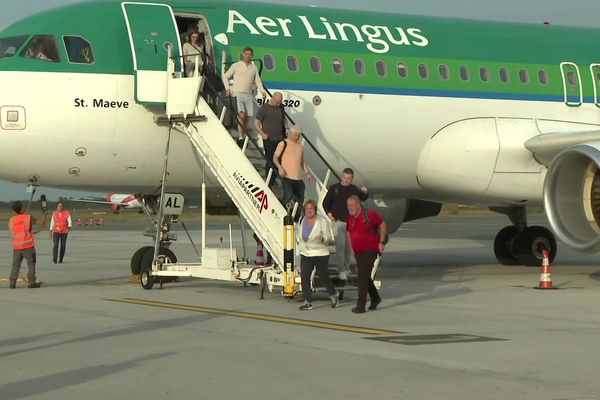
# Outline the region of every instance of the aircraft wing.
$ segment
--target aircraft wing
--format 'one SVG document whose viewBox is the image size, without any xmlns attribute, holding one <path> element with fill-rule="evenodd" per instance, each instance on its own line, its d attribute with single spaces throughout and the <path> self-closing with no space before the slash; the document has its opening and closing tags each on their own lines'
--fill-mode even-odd
<svg viewBox="0 0 600 400">
<path fill-rule="evenodd" d="M 115 205 L 117 204 L 107 201 L 98 200 L 78 199 L 69 199 L 69 201 L 76 202 L 90 203 L 94 204 L 111 205 Z"/>
<path fill-rule="evenodd" d="M 579 144 L 600 141 L 600 131 L 587 131 L 583 132 L 571 132 L 549 133 L 536 136 L 526 141 L 525 146 L 534 156 L 537 161 L 548 167 L 558 154 L 570 147 Z"/>
</svg>

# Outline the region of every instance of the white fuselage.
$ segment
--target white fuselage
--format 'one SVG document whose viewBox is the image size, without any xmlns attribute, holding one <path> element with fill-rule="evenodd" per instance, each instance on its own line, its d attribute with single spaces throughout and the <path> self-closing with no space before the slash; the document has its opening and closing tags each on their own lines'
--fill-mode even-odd
<svg viewBox="0 0 600 400">
<path fill-rule="evenodd" d="M 131 193 L 154 193 L 161 180 L 167 129 L 154 123 L 153 116 L 161 114 L 160 108 L 153 109 L 136 104 L 134 97 L 134 76 L 124 75 L 24 72 L 1 72 L 0 77 L 0 106 L 21 106 L 26 112 L 24 129 L 0 129 L 0 146 L 3 156 L 0 160 L 0 179 L 48 186 L 99 191 L 115 190 Z M 286 99 L 299 100 L 301 106 L 287 110 L 333 168 L 339 171 L 348 165 L 357 172 L 356 183 L 367 185 L 374 192 L 390 197 L 419 198 L 443 202 L 459 200 L 474 203 L 493 204 L 522 199 L 541 203 L 544 166 L 531 169 L 531 159 L 525 171 L 519 171 L 518 165 L 508 171 L 496 171 L 506 175 L 487 190 L 468 191 L 469 182 L 463 182 L 467 189 L 454 193 L 446 187 L 425 187 L 418 179 L 424 152 L 433 136 L 445 127 L 460 121 L 476 118 L 497 118 L 566 121 L 570 123 L 600 124 L 600 114 L 596 106 L 586 104 L 575 109 L 560 103 L 525 101 L 492 100 L 298 91 L 288 92 L 281 88 Z M 185 193 L 199 193 L 202 177 L 202 162 L 183 133 L 173 132 L 169 162 L 169 190 Z M 504 135 L 500 132 L 489 137 L 496 142 L 487 151 L 486 162 L 511 164 L 513 154 L 518 159 L 525 157 L 523 143 L 540 132 L 525 131 Z M 458 132 L 454 144 L 469 140 L 469 132 Z M 464 174 L 450 168 L 445 172 L 449 178 L 455 173 Z M 514 185 L 521 178 L 527 178 L 526 185 Z M 312 101 L 318 95 L 322 101 L 317 107 Z M 477 170 L 477 164 L 464 167 Z"/>
</svg>

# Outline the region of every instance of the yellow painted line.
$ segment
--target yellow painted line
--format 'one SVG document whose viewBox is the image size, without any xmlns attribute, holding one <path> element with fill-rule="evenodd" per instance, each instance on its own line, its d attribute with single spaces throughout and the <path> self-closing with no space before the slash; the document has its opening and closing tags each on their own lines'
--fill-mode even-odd
<svg viewBox="0 0 600 400">
<path fill-rule="evenodd" d="M 399 332 L 369 328 L 315 321 L 253 313 L 211 308 L 185 305 L 128 298 L 122 298 L 118 299 L 109 299 L 109 301 L 147 306 L 211 314 L 234 317 L 251 319 L 270 322 L 287 324 L 347 332 L 372 335 L 383 335 L 398 334 Z"/>
<path fill-rule="evenodd" d="M 21 276 L 18 280 L 17 278 L 17 282 L 28 283 L 28 281 L 25 277 Z M 9 278 L 0 278 L 0 282 L 5 283 L 5 282 L 9 282 Z"/>
</svg>

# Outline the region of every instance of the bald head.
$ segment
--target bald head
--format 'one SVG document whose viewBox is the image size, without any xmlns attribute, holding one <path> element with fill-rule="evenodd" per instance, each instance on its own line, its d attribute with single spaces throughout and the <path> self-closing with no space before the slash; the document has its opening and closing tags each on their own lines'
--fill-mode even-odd
<svg viewBox="0 0 600 400">
<path fill-rule="evenodd" d="M 281 105 L 283 100 L 283 96 L 281 92 L 275 92 L 272 97 L 270 103 L 272 105 L 277 107 Z"/>
</svg>

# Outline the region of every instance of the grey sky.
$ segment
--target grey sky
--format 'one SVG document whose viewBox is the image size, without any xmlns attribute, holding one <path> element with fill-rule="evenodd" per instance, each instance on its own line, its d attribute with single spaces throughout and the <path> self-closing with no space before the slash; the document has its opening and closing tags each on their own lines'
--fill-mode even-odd
<svg viewBox="0 0 600 400">
<path fill-rule="evenodd" d="M 411 14 L 455 17 L 537 23 L 548 21 L 555 24 L 581 26 L 600 27 L 600 0 L 502 0 L 498 1 L 484 0 L 286 0 L 286 4 L 309 5 L 315 5 L 319 7 L 340 8 L 387 12 L 392 9 L 396 12 Z M 0 0 L 0 30 L 4 29 L 13 22 L 31 14 L 61 5 L 79 2 L 82 0 L 46 0 L 40 1 Z M 26 197 L 24 186 L 0 182 L 0 201 Z M 78 194 L 57 190 L 44 190 L 52 200 L 59 195 L 69 196 Z M 263 0 L 264 2 L 281 4 L 282 0 Z"/>
</svg>

